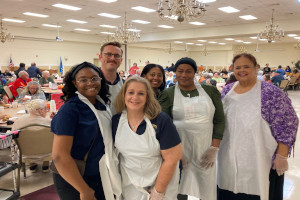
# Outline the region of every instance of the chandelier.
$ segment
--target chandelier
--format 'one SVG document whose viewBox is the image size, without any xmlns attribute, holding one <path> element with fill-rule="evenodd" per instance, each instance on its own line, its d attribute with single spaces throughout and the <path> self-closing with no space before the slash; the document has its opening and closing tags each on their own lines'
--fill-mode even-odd
<svg viewBox="0 0 300 200">
<path fill-rule="evenodd" d="M 140 35 L 139 30 L 137 30 L 134 28 L 133 28 L 132 24 L 127 22 L 126 13 L 125 14 L 125 19 L 123 23 L 119 26 L 113 36 L 113 39 L 120 42 L 124 44 L 127 44 L 131 42 L 134 42 L 140 39 Z"/>
<path fill-rule="evenodd" d="M 274 15 L 274 9 L 272 9 L 272 17 L 270 23 L 265 26 L 265 30 L 264 31 L 259 33 L 258 36 L 259 39 L 267 39 L 268 43 L 270 43 L 277 40 L 278 41 L 284 38 L 284 32 L 281 28 L 279 31 L 278 25 L 275 25 L 274 22 L 273 13 Z"/>
<path fill-rule="evenodd" d="M 176 52 L 176 50 L 173 46 L 172 48 L 172 44 L 170 43 L 169 47 L 165 49 L 166 52 L 170 54 L 173 52 Z"/>
<path fill-rule="evenodd" d="M 204 50 L 199 52 L 205 56 L 206 56 L 211 53 L 209 51 L 208 52 L 206 46 L 204 46 Z"/>
<path fill-rule="evenodd" d="M 203 3 L 203 0 L 159 0 L 158 7 L 158 13 L 160 18 L 164 20 L 168 19 L 169 18 L 173 19 L 177 19 L 177 21 L 181 23 L 185 20 L 189 21 L 194 19 L 203 17 L 206 11 L 205 7 L 205 3 Z"/>
<path fill-rule="evenodd" d="M 0 40 L 3 44 L 5 41 L 12 41 L 14 40 L 14 36 L 12 35 L 10 34 L 12 33 L 7 33 L 5 32 L 6 30 L 7 29 L 3 28 L 3 24 L 2 17 L 1 15 L 0 30 Z"/>
<path fill-rule="evenodd" d="M 236 48 L 235 51 L 234 55 L 242 54 L 243 53 L 247 53 L 247 49 L 246 46 L 240 46 Z"/>
</svg>

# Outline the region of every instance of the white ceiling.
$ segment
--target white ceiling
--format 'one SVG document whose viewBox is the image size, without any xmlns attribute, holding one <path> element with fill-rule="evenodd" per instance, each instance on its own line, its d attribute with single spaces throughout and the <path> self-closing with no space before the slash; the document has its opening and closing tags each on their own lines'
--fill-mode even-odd
<svg viewBox="0 0 300 200">
<path fill-rule="evenodd" d="M 223 42 L 231 45 L 237 42 L 224 40 L 225 36 L 250 42 L 254 45 L 257 41 L 249 38 L 264 30 L 264 25 L 271 19 L 272 8 L 276 9 L 274 16 L 276 23 L 285 30 L 285 34 L 294 33 L 300 35 L 300 2 L 297 0 L 221 0 L 207 4 L 207 11 L 205 16 L 195 21 L 206 23 L 202 26 L 191 25 L 186 22 L 180 23 L 176 21 L 172 22 L 168 21 L 162 21 L 156 12 L 150 13 L 144 13 L 131 9 L 131 7 L 138 6 L 143 6 L 148 8 L 157 9 L 158 0 L 119 0 L 113 3 L 105 3 L 95 0 L 65 0 L 61 1 L 55 0 L 0 0 L 0 14 L 5 18 L 13 18 L 27 21 L 21 24 L 9 22 L 4 22 L 4 26 L 13 26 L 55 30 L 55 28 L 42 27 L 42 24 L 60 24 L 60 32 L 74 32 L 82 34 L 91 34 L 106 37 L 99 32 L 106 31 L 115 31 L 111 29 L 100 27 L 99 24 L 104 24 L 117 26 L 124 21 L 124 13 L 127 12 L 127 18 L 129 21 L 138 19 L 141 20 L 150 21 L 151 23 L 146 25 L 134 23 L 135 28 L 141 30 L 141 42 L 158 42 L 162 43 L 176 41 L 199 43 L 196 39 L 204 39 L 208 41 Z M 61 3 L 83 8 L 79 11 L 71 11 L 53 7 L 52 4 Z M 240 12 L 228 14 L 217 9 L 225 6 L 231 6 L 240 10 Z M 99 16 L 98 14 L 104 12 L 123 16 L 117 19 L 112 19 Z M 24 12 L 31 12 L 48 15 L 48 18 L 41 18 L 23 15 Z M 242 15 L 253 15 L 258 19 L 246 21 L 238 17 Z M 65 21 L 68 19 L 73 19 L 86 21 L 89 23 L 83 24 L 77 24 Z M 173 29 L 163 29 L 156 26 L 163 24 L 173 26 Z M 286 36 L 283 42 L 296 42 L 296 39 Z M 90 29 L 90 32 L 82 32 L 74 31 L 75 28 L 79 28 Z M 217 44 L 206 44 L 209 45 L 219 45 Z"/>
</svg>

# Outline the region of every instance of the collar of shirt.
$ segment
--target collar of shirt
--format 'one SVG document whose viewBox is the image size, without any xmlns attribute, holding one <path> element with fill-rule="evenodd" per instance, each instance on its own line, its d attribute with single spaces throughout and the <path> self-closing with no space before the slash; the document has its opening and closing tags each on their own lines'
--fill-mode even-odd
<svg viewBox="0 0 300 200">
<path fill-rule="evenodd" d="M 116 72 L 117 77 L 114 81 L 113 83 L 112 83 L 108 81 L 105 82 L 109 85 L 115 85 L 120 81 L 120 77 Z"/>
</svg>

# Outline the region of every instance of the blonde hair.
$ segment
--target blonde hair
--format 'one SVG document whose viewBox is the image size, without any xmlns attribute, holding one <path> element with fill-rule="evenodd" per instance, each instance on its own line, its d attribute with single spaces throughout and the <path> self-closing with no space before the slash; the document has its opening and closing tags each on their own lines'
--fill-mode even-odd
<svg viewBox="0 0 300 200">
<path fill-rule="evenodd" d="M 114 103 L 115 108 L 117 112 L 117 113 L 121 113 L 122 111 L 126 109 L 125 98 L 125 94 L 130 83 L 135 82 L 141 83 L 145 85 L 147 94 L 145 108 L 144 106 L 144 111 L 147 118 L 151 120 L 157 117 L 160 112 L 161 112 L 161 108 L 160 105 L 156 99 L 155 96 L 154 92 L 151 86 L 147 80 L 141 77 L 137 76 L 132 76 L 126 80 L 123 86 L 117 96 Z"/>
</svg>

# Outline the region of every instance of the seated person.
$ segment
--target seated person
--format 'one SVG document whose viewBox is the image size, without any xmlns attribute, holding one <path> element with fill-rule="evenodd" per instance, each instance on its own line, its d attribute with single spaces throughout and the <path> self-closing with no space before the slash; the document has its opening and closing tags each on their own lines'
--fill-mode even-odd
<svg viewBox="0 0 300 200">
<path fill-rule="evenodd" d="M 273 73 L 273 76 L 271 80 L 274 85 L 278 87 L 280 86 L 282 80 L 284 80 L 284 78 L 281 74 L 281 71 L 277 70 Z"/>
<path fill-rule="evenodd" d="M 17 89 L 20 88 L 25 88 L 27 85 L 27 83 L 32 81 L 29 77 L 28 73 L 25 71 L 20 71 L 18 74 L 19 78 L 16 79 L 16 81 L 9 84 L 11 86 L 10 89 L 14 97 L 17 97 L 18 95 Z"/>
<path fill-rule="evenodd" d="M 12 75 L 9 71 L 9 69 L 5 69 L 5 72 L 0 75 L 3 77 L 12 77 Z"/>
<path fill-rule="evenodd" d="M 54 80 L 52 76 L 51 78 L 49 71 L 43 71 L 42 74 L 42 76 L 39 80 L 39 82 L 42 87 L 47 87 L 49 86 L 49 82 L 54 83 Z"/>
<path fill-rule="evenodd" d="M 223 82 L 223 78 L 219 76 L 219 72 L 214 72 L 212 79 L 217 81 L 217 83 L 219 83 Z"/>
<path fill-rule="evenodd" d="M 36 99 L 29 102 L 28 107 L 29 115 L 25 115 L 19 118 L 15 121 L 13 125 L 12 130 L 17 130 L 27 126 L 31 124 L 36 124 L 45 125 L 50 127 L 51 121 L 51 119 L 47 118 L 46 119 L 47 109 L 46 102 L 40 99 Z M 48 172 L 49 170 L 49 161 L 44 161 L 43 164 L 42 168 L 43 172 Z M 36 172 L 37 170 L 37 164 L 35 163 L 30 163 L 30 171 L 32 172 Z"/>
<path fill-rule="evenodd" d="M 26 87 L 19 96 L 19 99 L 23 102 L 30 100 L 39 99 L 46 100 L 46 99 L 45 95 L 43 91 L 41 91 L 40 84 L 38 82 L 32 81 L 33 82 L 29 82 Z M 30 99 L 28 98 L 26 98 L 26 96 L 31 97 Z"/>
</svg>

